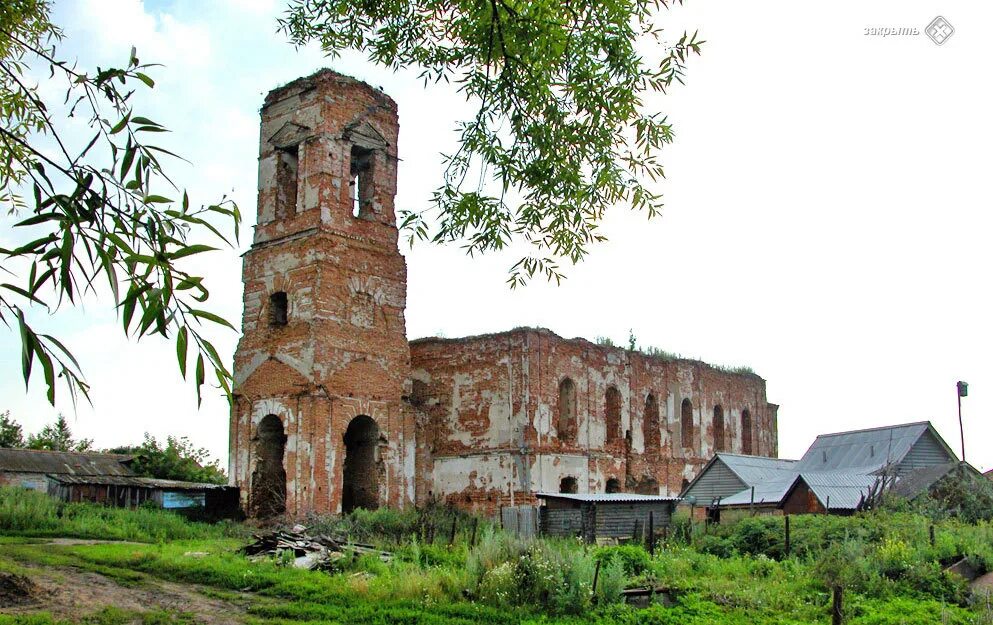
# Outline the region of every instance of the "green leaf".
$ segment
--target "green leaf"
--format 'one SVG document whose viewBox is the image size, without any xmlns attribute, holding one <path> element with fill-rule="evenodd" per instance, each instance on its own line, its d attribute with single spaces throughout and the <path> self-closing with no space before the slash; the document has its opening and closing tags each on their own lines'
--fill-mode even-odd
<svg viewBox="0 0 993 625">
<path fill-rule="evenodd" d="M 186 379 L 187 350 L 188 344 L 188 334 L 187 329 L 184 325 L 177 334 L 176 345 L 178 363 L 183 378 Z"/>
<path fill-rule="evenodd" d="M 135 72 L 135 76 L 141 80 L 145 84 L 150 88 L 154 88 L 155 82 L 150 77 L 143 73 L 139 72 Z"/>
<path fill-rule="evenodd" d="M 109 132 L 110 136 L 116 134 L 123 130 L 126 127 L 130 120 L 130 112 L 128 112 L 118 123 L 113 126 Z"/>
<path fill-rule="evenodd" d="M 218 324 L 228 327 L 234 330 L 234 326 L 229 322 L 223 318 L 213 313 L 207 311 L 190 308 L 188 312 L 198 318 L 206 319 Z"/>
<path fill-rule="evenodd" d="M 202 401 L 201 388 L 205 380 L 204 362 L 202 354 L 200 354 L 197 359 L 196 372 L 196 380 L 195 378 L 198 400 L 198 405 L 199 407 Z"/>
<path fill-rule="evenodd" d="M 200 244 L 187 246 L 173 253 L 169 254 L 170 259 L 174 260 L 201 253 L 219 249 L 211 246 Z"/>
</svg>

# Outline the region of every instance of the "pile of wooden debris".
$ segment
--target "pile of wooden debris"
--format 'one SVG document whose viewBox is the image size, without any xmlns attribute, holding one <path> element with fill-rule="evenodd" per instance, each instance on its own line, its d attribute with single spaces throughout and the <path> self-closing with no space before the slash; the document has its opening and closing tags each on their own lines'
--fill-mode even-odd
<svg viewBox="0 0 993 625">
<path fill-rule="evenodd" d="M 253 560 L 260 560 L 274 557 L 278 559 L 292 558 L 292 565 L 297 568 L 316 570 L 334 570 L 341 567 L 343 560 L 369 554 L 375 555 L 384 562 L 389 562 L 392 558 L 392 554 L 378 549 L 371 545 L 350 542 L 341 538 L 324 535 L 309 536 L 306 526 L 296 525 L 291 530 L 276 530 L 262 534 L 253 535 L 254 541 L 242 549 L 243 553 Z"/>
</svg>

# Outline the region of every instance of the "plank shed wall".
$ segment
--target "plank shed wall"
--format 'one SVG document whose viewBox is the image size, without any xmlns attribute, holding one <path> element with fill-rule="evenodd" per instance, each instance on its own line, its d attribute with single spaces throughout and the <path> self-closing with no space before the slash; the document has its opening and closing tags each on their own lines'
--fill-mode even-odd
<svg viewBox="0 0 993 625">
<path fill-rule="evenodd" d="M 734 472 L 729 469 L 725 463 L 718 458 L 683 496 L 694 496 L 700 505 L 709 505 L 713 499 L 728 497 L 743 490 L 748 487 Z"/>
<path fill-rule="evenodd" d="M 672 503 L 668 502 L 654 502 L 645 504 L 627 503 L 598 503 L 595 511 L 596 537 L 633 537 L 636 522 L 639 528 L 647 528 L 649 512 L 653 512 L 653 521 L 656 529 L 670 524 Z"/>
<path fill-rule="evenodd" d="M 904 473 L 914 469 L 958 461 L 955 457 L 950 456 L 929 431 L 925 431 L 923 435 L 916 441 L 898 466 L 898 473 Z"/>
<path fill-rule="evenodd" d="M 783 505 L 783 514 L 790 514 L 822 513 L 825 512 L 824 507 L 820 504 L 815 495 L 806 484 L 801 481 L 792 491 L 788 496 Z"/>
<path fill-rule="evenodd" d="M 540 509 L 540 521 L 542 534 L 552 536 L 572 536 L 583 535 L 583 515 L 581 510 L 577 508 L 551 508 L 543 505 Z"/>
</svg>

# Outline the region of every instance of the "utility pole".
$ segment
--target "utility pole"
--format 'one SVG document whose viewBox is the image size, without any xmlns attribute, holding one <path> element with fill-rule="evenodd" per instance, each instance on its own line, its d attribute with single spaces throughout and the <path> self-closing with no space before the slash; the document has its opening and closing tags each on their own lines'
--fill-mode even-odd
<svg viewBox="0 0 993 625">
<path fill-rule="evenodd" d="M 962 397 L 968 396 L 968 383 L 959 380 L 956 385 L 957 387 L 958 415 L 960 427 L 961 444 L 962 454 L 961 459 L 964 464 L 966 460 L 965 453 L 964 430 L 962 416 Z"/>
</svg>

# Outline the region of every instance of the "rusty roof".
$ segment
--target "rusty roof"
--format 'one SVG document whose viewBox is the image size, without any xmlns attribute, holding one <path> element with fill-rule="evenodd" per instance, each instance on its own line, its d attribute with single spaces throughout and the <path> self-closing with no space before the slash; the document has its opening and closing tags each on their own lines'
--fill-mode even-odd
<svg viewBox="0 0 993 625">
<path fill-rule="evenodd" d="M 130 476 L 99 475 L 93 476 L 67 475 L 62 474 L 60 475 L 48 475 L 52 479 L 61 484 L 130 486 L 166 490 L 209 490 L 227 488 L 227 486 L 209 483 L 202 483 Z"/>
<path fill-rule="evenodd" d="M 134 458 L 129 455 L 88 452 L 65 452 L 42 450 L 0 448 L 0 472 L 23 473 L 35 473 L 86 476 L 108 475 L 127 476 L 134 475 L 126 464 Z"/>
</svg>

